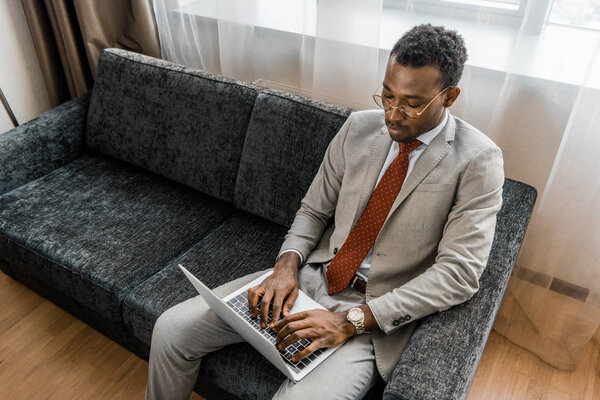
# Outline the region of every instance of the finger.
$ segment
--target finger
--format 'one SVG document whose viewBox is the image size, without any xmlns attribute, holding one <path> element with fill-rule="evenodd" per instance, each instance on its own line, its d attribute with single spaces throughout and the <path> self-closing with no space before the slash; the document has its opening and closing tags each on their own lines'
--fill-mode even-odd
<svg viewBox="0 0 600 400">
<path fill-rule="evenodd" d="M 273 294 L 274 293 L 270 290 L 266 290 L 264 294 L 261 301 L 260 302 L 260 324 L 261 328 L 266 328 L 268 323 L 268 314 Z"/>
<path fill-rule="evenodd" d="M 251 311 L 254 318 L 258 317 L 258 311 L 257 306 L 260 295 L 261 297 L 264 293 L 264 289 L 260 286 L 256 286 L 251 288 L 248 290 L 248 295 L 249 307 Z"/>
<path fill-rule="evenodd" d="M 272 328 L 276 325 L 279 320 L 280 314 L 281 309 L 284 296 L 281 291 L 277 291 L 273 299 L 271 311 L 271 321 L 269 325 Z"/>
<path fill-rule="evenodd" d="M 293 306 L 299 294 L 299 290 L 297 286 L 294 289 L 287 298 L 283 306 L 283 316 L 286 317 Z"/>
<path fill-rule="evenodd" d="M 289 335 L 298 330 L 308 328 L 311 326 L 309 322 L 304 320 L 297 321 L 291 322 L 281 329 L 277 334 L 276 339 L 276 343 L 280 343 Z"/>
<path fill-rule="evenodd" d="M 311 329 L 307 328 L 305 329 L 301 329 L 294 332 L 286 337 L 279 345 L 279 349 L 284 349 L 302 339 L 307 338 L 312 338 L 314 331 Z"/>
<path fill-rule="evenodd" d="M 318 343 L 318 341 L 313 341 L 311 344 L 302 350 L 298 352 L 291 357 L 291 360 L 295 362 L 300 360 L 306 357 L 321 347 Z"/>
<path fill-rule="evenodd" d="M 276 333 L 286 325 L 291 322 L 303 319 L 307 317 L 307 313 L 305 312 L 300 312 L 298 313 L 290 314 L 277 323 L 275 327 L 273 328 Z"/>
</svg>

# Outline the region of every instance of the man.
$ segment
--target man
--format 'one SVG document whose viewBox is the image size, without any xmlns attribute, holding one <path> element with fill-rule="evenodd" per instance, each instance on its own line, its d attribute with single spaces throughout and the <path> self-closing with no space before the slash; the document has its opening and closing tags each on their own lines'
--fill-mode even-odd
<svg viewBox="0 0 600 400">
<path fill-rule="evenodd" d="M 282 246 L 272 275 L 249 291 L 249 304 L 256 317 L 259 297 L 261 326 L 274 328 L 280 346 L 285 347 L 305 337 L 313 342 L 295 357 L 299 360 L 319 348 L 346 343 L 297 384 L 284 381 L 274 397 L 283 399 L 304 398 L 362 398 L 380 375 L 388 379 L 415 327 L 414 320 L 468 300 L 478 289 L 478 280 L 487 262 L 494 234 L 497 214 L 501 207 L 504 177 L 502 151 L 481 132 L 447 111 L 460 94 L 459 82 L 467 56 L 463 40 L 456 32 L 429 25 L 415 27 L 400 38 L 391 51 L 380 93 L 373 97 L 382 110 L 353 112 L 329 145 L 320 168 L 305 196 Z M 173 307 L 161 315 L 154 328 L 151 349 L 147 398 L 188 399 L 196 379 L 201 357 L 206 353 L 243 339 L 216 316 L 199 296 Z M 328 309 L 288 314 L 301 289 Z M 221 293 L 231 292 L 258 276 L 253 274 L 221 287 Z M 272 320 L 266 319 L 269 306 L 272 310 Z"/>
</svg>

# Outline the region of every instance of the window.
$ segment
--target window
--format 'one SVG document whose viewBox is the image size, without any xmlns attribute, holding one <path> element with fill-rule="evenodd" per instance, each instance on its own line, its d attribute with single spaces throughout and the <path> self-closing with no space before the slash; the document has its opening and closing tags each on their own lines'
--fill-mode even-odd
<svg viewBox="0 0 600 400">
<path fill-rule="evenodd" d="M 500 24 L 516 26 L 520 25 L 523 17 L 526 0 L 383 0 L 384 8 L 389 7 L 431 15 L 440 15 L 455 18 L 460 18 L 470 20 L 478 20 L 484 17 L 486 22 L 498 23 Z M 529 0 L 530 1 L 541 1 L 539 0 Z M 542 1 L 550 1 L 552 0 L 540 0 Z"/>
<path fill-rule="evenodd" d="M 520 6 L 520 0 L 438 0 L 442 3 L 452 3 L 469 5 L 483 7 L 491 8 L 491 9 L 495 8 L 501 10 L 509 10 L 518 11 Z"/>
<path fill-rule="evenodd" d="M 548 22 L 550 23 L 575 27 L 600 30 L 600 0 L 553 0 L 552 7 L 549 15 Z"/>
</svg>

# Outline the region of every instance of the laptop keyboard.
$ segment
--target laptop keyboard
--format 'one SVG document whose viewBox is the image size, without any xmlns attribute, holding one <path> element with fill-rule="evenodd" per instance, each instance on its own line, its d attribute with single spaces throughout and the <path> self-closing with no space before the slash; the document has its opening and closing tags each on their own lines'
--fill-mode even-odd
<svg viewBox="0 0 600 400">
<path fill-rule="evenodd" d="M 253 318 L 249 307 L 248 298 L 248 292 L 246 291 L 227 301 L 228 306 L 232 308 L 275 346 L 276 346 L 276 334 L 272 328 L 268 327 L 264 329 L 260 327 L 260 317 Z M 282 350 L 277 349 L 283 357 L 297 373 L 306 367 L 322 353 L 324 349 L 319 349 L 312 353 L 308 356 L 301 360 L 296 362 L 291 361 L 292 356 L 306 347 L 312 342 L 308 339 L 302 339 Z M 272 317 L 269 309 L 268 320 L 270 321 Z M 260 299 L 257 307 L 260 313 Z"/>
</svg>

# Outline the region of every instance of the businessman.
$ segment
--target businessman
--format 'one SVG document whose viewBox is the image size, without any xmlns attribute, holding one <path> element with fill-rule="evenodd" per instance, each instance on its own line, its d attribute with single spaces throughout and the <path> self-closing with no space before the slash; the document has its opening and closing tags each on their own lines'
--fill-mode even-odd
<svg viewBox="0 0 600 400">
<path fill-rule="evenodd" d="M 488 137 L 447 110 L 461 94 L 458 85 L 467 56 L 462 37 L 457 32 L 421 24 L 413 28 L 400 38 L 391 51 L 383 81 L 373 96 L 378 109 L 352 113 L 327 148 L 323 161 L 303 200 L 283 243 L 272 274 L 259 285 L 250 289 L 248 299 L 254 315 L 260 318 L 262 328 L 272 327 L 277 334 L 277 345 L 284 348 L 304 337 L 313 342 L 294 357 L 300 359 L 320 348 L 346 343 L 297 384 L 284 380 L 274 397 L 284 399 L 317 398 L 362 398 L 380 375 L 388 379 L 415 327 L 415 320 L 468 300 L 479 288 L 479 278 L 486 265 L 493 239 L 497 214 L 501 207 L 504 178 L 502 152 Z M 156 322 L 152 336 L 147 399 L 188 399 L 197 377 L 201 356 L 243 339 L 216 316 L 199 296 L 166 310 Z M 327 309 L 288 314 L 299 291 L 304 291 Z M 253 274 L 229 283 L 221 291 L 230 292 L 258 276 Z M 272 310 L 272 320 L 266 318 L 269 306 Z"/>
</svg>

